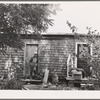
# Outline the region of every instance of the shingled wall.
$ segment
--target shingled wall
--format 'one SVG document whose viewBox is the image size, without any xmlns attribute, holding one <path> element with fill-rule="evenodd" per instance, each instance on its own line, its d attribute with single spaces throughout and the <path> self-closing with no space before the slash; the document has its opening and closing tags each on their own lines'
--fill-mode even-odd
<svg viewBox="0 0 100 100">
<path fill-rule="evenodd" d="M 39 72 L 40 72 L 47 67 L 48 67 L 48 68 L 50 71 L 50 73 L 54 71 L 60 76 L 58 77 L 64 78 L 66 76 L 67 72 L 67 64 L 66 66 L 67 62 L 67 59 L 69 54 L 71 54 L 75 53 L 75 41 L 73 37 L 65 37 L 67 38 L 63 37 L 64 38 L 60 37 L 53 38 L 55 37 L 51 38 L 50 40 L 50 38 L 43 40 L 42 40 L 40 45 L 39 46 L 39 54 L 38 52 L 39 60 Z"/>
<path fill-rule="evenodd" d="M 67 72 L 67 66 L 66 66 L 68 55 L 71 54 L 75 53 L 75 41 L 73 36 L 67 36 L 63 35 L 57 36 L 51 35 L 53 36 L 43 36 L 45 37 L 41 40 L 33 39 L 32 36 L 30 40 L 30 38 L 24 39 L 23 40 L 25 44 L 38 44 L 38 72 L 41 73 L 42 73 L 45 68 L 46 68 L 47 66 L 50 71 L 50 73 L 55 71 L 59 76 L 59 77 L 64 78 L 66 76 Z M 16 51 L 12 48 L 8 48 L 7 52 L 9 55 L 10 53 L 13 60 L 16 56 L 22 61 L 20 62 L 24 63 L 25 51 L 24 51 L 25 49 L 21 50 L 23 51 L 19 50 Z M 5 63 L 8 59 L 9 57 L 8 55 L 4 56 L 5 55 L 0 55 L 0 68 L 1 70 L 4 69 L 5 65 Z"/>
<path fill-rule="evenodd" d="M 47 66 L 50 71 L 51 72 L 49 73 L 54 72 L 58 74 L 60 78 L 64 78 L 66 76 L 67 72 L 67 64 L 66 66 L 68 55 L 71 54 L 75 53 L 75 46 L 76 42 L 81 42 L 81 40 L 75 40 L 74 36 L 72 35 L 43 35 L 43 38 L 40 40 L 39 40 L 35 37 L 29 36 L 28 38 L 24 37 L 23 40 L 25 44 L 38 44 L 38 72 L 41 73 L 42 73 Z M 16 52 L 13 48 L 9 48 L 8 47 L 7 52 L 8 55 L 6 55 L 0 54 L 0 73 L 1 75 L 1 71 L 5 68 L 5 64 L 9 57 L 10 54 L 12 58 L 12 60 L 14 60 L 16 56 L 20 59 L 21 63 L 25 64 L 24 63 L 25 59 L 24 57 L 25 57 L 24 53 L 25 55 L 25 48 L 22 49 L 24 50 L 16 50 Z M 94 52 L 95 50 L 93 49 L 93 56 L 95 52 Z M 20 73 L 23 74 L 23 72 Z"/>
<path fill-rule="evenodd" d="M 50 73 L 54 71 L 61 77 L 65 77 L 66 75 L 67 70 L 66 68 L 66 64 L 68 55 L 74 53 L 75 51 L 75 42 L 72 36 L 70 37 L 66 37 L 56 36 L 50 37 L 48 36 L 44 38 L 40 41 L 32 39 L 24 39 L 24 42 L 29 44 L 38 44 L 38 72 L 43 72 L 43 71 L 47 66 L 50 71 Z M 15 51 L 13 48 L 9 48 L 8 47 L 7 52 L 8 55 L 6 55 L 0 54 L 0 70 L 3 70 L 5 66 L 5 64 L 9 57 L 10 54 L 12 58 L 13 61 L 16 56 L 20 59 L 20 60 L 23 64 L 24 62 L 24 48 L 22 51 L 20 50 Z"/>
<path fill-rule="evenodd" d="M 27 44 L 38 44 L 38 72 L 41 73 L 43 72 L 46 67 L 48 67 L 48 68 L 51 74 L 51 72 L 53 72 L 57 73 L 59 76 L 59 77 L 63 78 L 62 77 L 64 78 L 66 76 L 67 72 L 67 64 L 66 66 L 68 55 L 71 54 L 75 53 L 75 41 L 73 36 L 61 35 L 56 35 L 58 36 L 54 35 L 44 35 L 42 39 L 42 40 L 32 39 L 32 37 L 27 39 L 24 39 L 24 43 Z"/>
</svg>

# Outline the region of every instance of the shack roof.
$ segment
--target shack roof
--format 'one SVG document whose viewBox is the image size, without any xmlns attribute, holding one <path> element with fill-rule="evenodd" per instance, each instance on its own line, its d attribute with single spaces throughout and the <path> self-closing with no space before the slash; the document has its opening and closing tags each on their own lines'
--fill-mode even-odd
<svg viewBox="0 0 100 100">
<path fill-rule="evenodd" d="M 20 35 L 22 36 L 22 39 L 42 39 L 40 38 L 44 39 L 48 38 L 51 39 L 49 38 L 53 39 L 51 38 L 56 39 L 56 38 L 59 39 L 68 37 L 72 37 L 72 38 L 76 35 L 73 33 L 46 33 L 44 34 L 24 34 Z M 81 34 L 83 33 L 78 33 L 78 35 L 82 36 L 86 36 L 86 34 L 85 33 Z"/>
</svg>

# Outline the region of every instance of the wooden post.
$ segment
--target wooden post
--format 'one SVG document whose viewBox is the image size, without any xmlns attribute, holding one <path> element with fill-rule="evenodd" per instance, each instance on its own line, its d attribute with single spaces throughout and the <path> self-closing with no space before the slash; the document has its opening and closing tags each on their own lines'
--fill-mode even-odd
<svg viewBox="0 0 100 100">
<path fill-rule="evenodd" d="M 49 72 L 50 71 L 46 68 L 45 70 L 43 82 L 44 83 L 46 84 L 48 80 Z"/>
<path fill-rule="evenodd" d="M 69 75 L 69 64 L 71 55 L 69 53 L 67 61 L 67 78 Z"/>
</svg>

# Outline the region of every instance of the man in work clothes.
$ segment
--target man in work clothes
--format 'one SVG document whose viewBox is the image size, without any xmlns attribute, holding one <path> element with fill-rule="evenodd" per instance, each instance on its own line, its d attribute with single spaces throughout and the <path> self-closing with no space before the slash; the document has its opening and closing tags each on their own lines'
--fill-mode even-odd
<svg viewBox="0 0 100 100">
<path fill-rule="evenodd" d="M 35 55 L 30 59 L 29 63 L 30 69 L 30 78 L 31 78 L 36 74 L 37 64 L 37 54 L 33 54 Z"/>
</svg>

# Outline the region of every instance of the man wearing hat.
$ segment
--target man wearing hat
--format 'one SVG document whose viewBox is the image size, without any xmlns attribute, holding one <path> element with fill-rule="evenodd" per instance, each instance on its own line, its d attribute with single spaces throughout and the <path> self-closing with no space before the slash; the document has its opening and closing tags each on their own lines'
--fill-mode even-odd
<svg viewBox="0 0 100 100">
<path fill-rule="evenodd" d="M 31 78 L 36 74 L 37 64 L 37 54 L 34 54 L 33 58 L 32 56 L 31 59 L 29 60 L 30 72 L 30 78 Z"/>
</svg>

